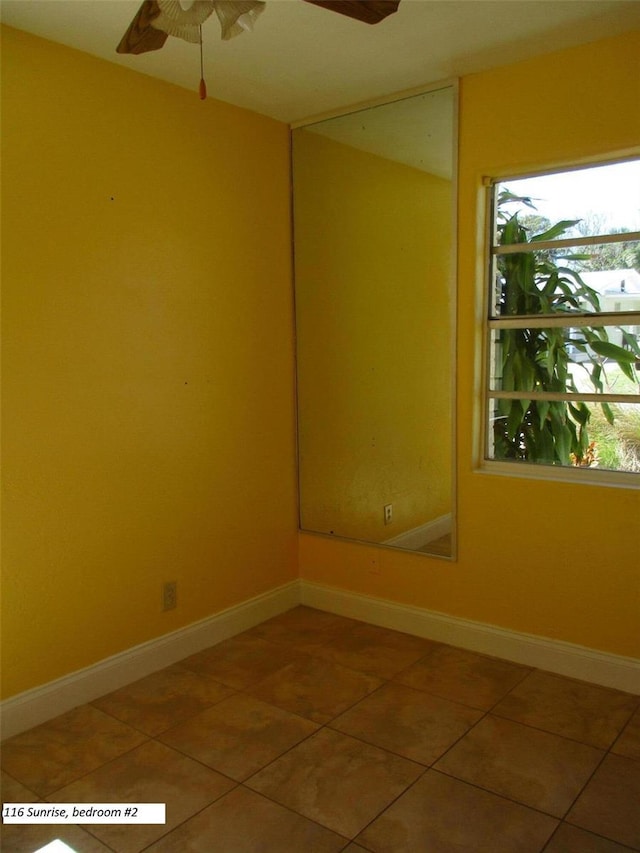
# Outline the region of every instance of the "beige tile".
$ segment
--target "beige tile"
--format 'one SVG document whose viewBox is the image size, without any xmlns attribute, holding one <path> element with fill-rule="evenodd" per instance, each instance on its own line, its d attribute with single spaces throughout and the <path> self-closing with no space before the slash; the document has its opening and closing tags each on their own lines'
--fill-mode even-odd
<svg viewBox="0 0 640 853">
<path fill-rule="evenodd" d="M 85 704 L 35 728 L 11 738 L 2 745 L 2 766 L 5 771 L 40 796 L 45 796 L 110 760 L 132 749 L 147 739 L 144 735 L 93 707 Z"/>
<path fill-rule="evenodd" d="M 326 643 L 313 652 L 320 657 L 377 677 L 388 679 L 418 660 L 431 650 L 435 648 L 436 644 L 428 640 L 377 626 L 359 623 L 353 629 Z"/>
<path fill-rule="evenodd" d="M 317 730 L 317 724 L 246 695 L 236 694 L 186 722 L 164 733 L 160 740 L 240 782 L 261 769 L 268 763 Z"/>
<path fill-rule="evenodd" d="M 0 849 L 5 853 L 33 853 L 56 839 L 62 841 L 76 853 L 111 853 L 110 849 L 81 827 L 74 825 L 57 824 L 59 825 L 4 825 L 0 831 Z"/>
<path fill-rule="evenodd" d="M 376 853 L 455 853 L 539 853 L 557 825 L 555 819 L 436 772 L 429 772 L 394 803 L 356 839 Z"/>
<path fill-rule="evenodd" d="M 493 713 L 520 722 L 600 748 L 608 748 L 626 724 L 638 703 L 637 698 L 628 694 L 540 671 L 535 671 L 530 674 L 518 685 L 493 709 Z"/>
<path fill-rule="evenodd" d="M 180 665 L 188 670 L 211 676 L 217 681 L 232 688 L 240 690 L 262 679 L 295 660 L 299 659 L 300 655 L 286 646 L 266 641 L 256 636 L 251 636 L 245 633 L 229 639 L 180 661 Z"/>
<path fill-rule="evenodd" d="M 349 632 L 352 628 L 360 623 L 348 618 L 304 606 L 298 606 L 245 632 L 245 636 L 251 636 L 277 643 L 282 643 L 302 651 L 310 651 Z"/>
<path fill-rule="evenodd" d="M 601 760 L 603 754 L 600 750 L 507 720 L 489 716 L 482 720 L 434 766 L 453 776 L 559 817 L 564 815 Z"/>
<path fill-rule="evenodd" d="M 577 825 L 585 829 L 636 849 L 640 849 L 640 762 L 618 755 L 608 755 L 600 766 L 567 816 L 567 822 Z"/>
<path fill-rule="evenodd" d="M 116 718 L 150 735 L 154 736 L 205 709 L 231 694 L 231 689 L 222 685 L 209 676 L 193 672 L 178 666 L 170 666 L 91 702 L 94 706 Z"/>
<path fill-rule="evenodd" d="M 56 801 L 86 803 L 96 802 L 145 803 L 166 803 L 166 825 L 149 824 L 133 825 L 90 825 L 89 829 L 94 835 L 118 853 L 134 853 L 152 842 L 233 788 L 234 782 L 160 743 L 150 741 L 94 771 L 56 793 Z"/>
<path fill-rule="evenodd" d="M 437 759 L 479 720 L 483 712 L 398 684 L 392 683 L 384 686 L 333 721 L 331 727 L 350 735 L 418 762 L 428 765 Z"/>
<path fill-rule="evenodd" d="M 284 808 L 245 788 L 237 788 L 175 830 L 149 849 L 146 853 L 213 853 L 296 853 L 337 853 L 345 847 L 346 839 Z"/>
<path fill-rule="evenodd" d="M 323 729 L 264 769 L 245 783 L 251 788 L 342 835 L 352 838 L 424 772 L 421 766 L 339 733 Z"/>
<path fill-rule="evenodd" d="M 545 853 L 629 853 L 629 848 L 565 823 L 562 823 L 545 849 Z"/>
<path fill-rule="evenodd" d="M 440 645 L 436 647 L 418 662 L 393 678 L 398 682 L 470 706 L 487 710 L 506 695 L 530 670 L 526 667 L 449 646 Z"/>
<path fill-rule="evenodd" d="M 33 802 L 39 799 L 38 795 L 31 791 L 19 782 L 3 771 L 0 774 L 0 803 L 4 803 Z"/>
<path fill-rule="evenodd" d="M 292 663 L 255 685 L 247 688 L 247 692 L 265 701 L 319 723 L 326 723 L 384 683 L 379 679 L 318 658 L 305 657 L 304 660 Z"/>
<path fill-rule="evenodd" d="M 631 719 L 612 748 L 612 752 L 634 759 L 640 760 L 640 708 Z"/>
</svg>

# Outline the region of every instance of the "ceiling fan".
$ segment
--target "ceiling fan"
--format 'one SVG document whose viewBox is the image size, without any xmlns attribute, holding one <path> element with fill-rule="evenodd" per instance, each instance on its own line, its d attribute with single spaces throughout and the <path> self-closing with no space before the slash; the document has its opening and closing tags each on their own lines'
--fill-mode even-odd
<svg viewBox="0 0 640 853">
<path fill-rule="evenodd" d="M 143 0 L 142 4 L 116 49 L 120 53 L 138 54 L 160 49 L 170 35 L 195 43 L 201 43 L 201 25 L 215 11 L 222 27 L 222 38 L 226 40 L 252 27 L 255 20 L 265 7 L 265 3 L 257 0 L 187 0 Z M 397 10 L 400 0 L 304 0 L 307 2 L 370 24 L 378 23 Z"/>
</svg>

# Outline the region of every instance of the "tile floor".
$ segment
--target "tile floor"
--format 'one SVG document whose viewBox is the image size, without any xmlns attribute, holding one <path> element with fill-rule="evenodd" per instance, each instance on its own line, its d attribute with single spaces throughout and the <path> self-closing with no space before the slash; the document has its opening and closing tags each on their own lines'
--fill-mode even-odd
<svg viewBox="0 0 640 853">
<path fill-rule="evenodd" d="M 166 802 L 167 825 L 3 826 L 2 853 L 30 853 L 58 837 L 79 853 L 190 853 L 363 853 L 617 853 L 640 849 L 640 698 L 300 606 L 212 648 L 4 742 L 2 754 L 3 802 Z"/>
<path fill-rule="evenodd" d="M 417 551 L 438 556 L 450 557 L 452 554 L 452 549 L 453 547 L 451 534 L 449 533 L 431 541 L 422 547 L 417 549 Z"/>
</svg>

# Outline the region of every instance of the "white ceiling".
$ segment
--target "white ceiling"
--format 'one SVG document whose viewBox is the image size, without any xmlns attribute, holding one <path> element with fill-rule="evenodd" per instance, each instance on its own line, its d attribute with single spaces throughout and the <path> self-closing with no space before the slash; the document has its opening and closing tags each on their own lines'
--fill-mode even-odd
<svg viewBox="0 0 640 853">
<path fill-rule="evenodd" d="M 215 15 L 204 24 L 205 72 L 209 95 L 287 122 L 293 122 L 371 99 L 630 30 L 640 28 L 640 3 L 635 0 L 401 0 L 398 12 L 382 22 L 371 26 L 298 0 L 269 0 L 253 31 L 226 42 L 221 41 Z M 138 56 L 116 54 L 115 48 L 139 6 L 139 0 L 0 0 L 2 22 L 189 89 L 196 95 L 200 75 L 198 47 L 171 37 L 161 50 Z M 592 70 L 585 69 L 585 86 Z"/>
<path fill-rule="evenodd" d="M 353 112 L 296 129 L 293 133 L 314 133 L 384 158 L 392 160 L 447 179 L 451 179 L 453 166 L 454 98 L 453 88 L 449 86 L 434 91 Z"/>
</svg>

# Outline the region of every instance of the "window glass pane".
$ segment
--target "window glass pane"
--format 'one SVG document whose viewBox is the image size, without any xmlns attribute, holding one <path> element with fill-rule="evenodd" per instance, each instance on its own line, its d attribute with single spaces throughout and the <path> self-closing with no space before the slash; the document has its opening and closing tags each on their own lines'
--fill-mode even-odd
<svg viewBox="0 0 640 853">
<path fill-rule="evenodd" d="M 489 388 L 493 391 L 521 391 L 625 394 L 640 394 L 638 367 L 640 363 L 640 316 L 637 325 L 495 329 L 491 330 L 491 340 L 489 366 Z"/>
<path fill-rule="evenodd" d="M 536 209 L 529 209 L 530 225 L 544 231 L 544 226 L 554 224 L 563 220 L 581 220 L 563 236 L 617 233 L 640 230 L 640 159 L 625 162 L 524 179 L 505 181 L 498 185 L 499 189 L 507 188 L 512 194 L 530 198 Z M 518 205 L 506 205 L 504 209 L 512 213 Z"/>
<path fill-rule="evenodd" d="M 640 473 L 640 403 L 612 403 L 605 406 L 576 402 L 571 404 L 534 402 L 515 400 L 492 400 L 490 406 L 490 425 L 487 454 L 490 459 L 569 467 L 586 467 Z"/>
<path fill-rule="evenodd" d="M 640 312 L 640 271 L 630 266 L 625 267 L 605 268 L 607 262 L 614 262 L 618 253 L 618 263 L 633 263 L 636 255 L 640 269 L 640 240 L 621 244 L 601 244 L 573 249 L 555 249 L 526 253 L 516 253 L 494 256 L 492 266 L 492 289 L 490 305 L 490 316 L 528 315 L 574 312 Z"/>
<path fill-rule="evenodd" d="M 623 163 L 496 183 L 493 189 L 492 251 L 488 301 L 488 410 L 486 454 L 490 459 L 567 467 L 593 467 L 640 473 L 636 450 L 640 444 L 640 244 L 640 159 Z M 494 394 L 508 394 L 510 399 L 497 399 Z"/>
<path fill-rule="evenodd" d="M 640 241 L 621 240 L 621 242 L 602 244 L 591 244 L 564 251 L 568 266 L 578 271 L 585 282 L 602 294 L 617 292 L 626 293 L 629 299 L 635 296 L 636 300 L 640 300 Z M 571 259 L 572 253 L 578 259 Z"/>
</svg>

